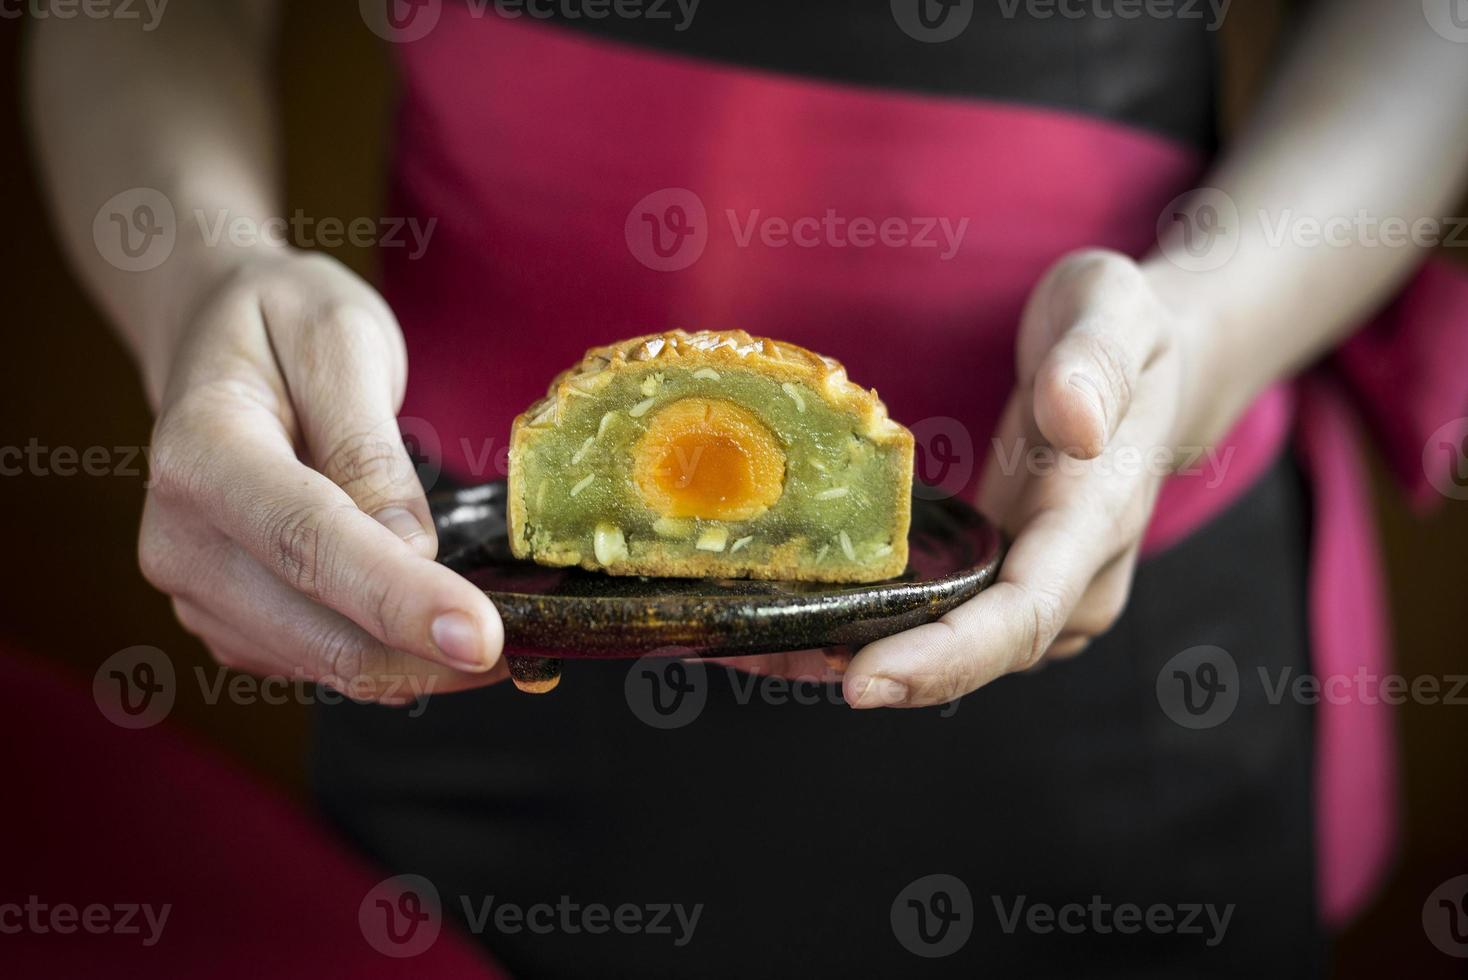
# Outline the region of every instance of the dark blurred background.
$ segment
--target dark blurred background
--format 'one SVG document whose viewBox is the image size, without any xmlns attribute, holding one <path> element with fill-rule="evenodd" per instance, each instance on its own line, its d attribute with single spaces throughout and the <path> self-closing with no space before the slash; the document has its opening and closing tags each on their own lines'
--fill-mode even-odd
<svg viewBox="0 0 1468 980">
<path fill-rule="evenodd" d="M 67 270 L 45 214 L 26 142 L 19 95 L 24 19 L 0 21 L 5 69 L 18 93 L 0 104 L 0 163 L 5 211 L 14 234 L 0 236 L 0 264 L 6 286 L 6 355 L 0 358 L 0 445 L 139 447 L 149 444 L 150 419 L 137 377 L 123 349 Z M 203 648 L 173 622 L 168 602 L 142 582 L 134 561 L 135 534 L 143 496 L 142 476 L 0 477 L 0 506 L 5 528 L 0 645 L 60 661 L 86 680 L 109 654 L 140 643 L 163 648 L 182 672 L 210 664 Z M 287 209 L 343 218 L 381 214 L 385 141 L 394 85 L 387 47 L 364 28 L 355 4 L 286 4 L 279 81 L 287 138 Z M 1398 710 L 1406 823 L 1397 871 L 1375 904 L 1345 935 L 1338 950 L 1338 977 L 1460 976 L 1468 969 L 1429 946 L 1420 921 L 1423 899 L 1444 879 L 1468 871 L 1468 706 L 1408 705 Z M 1376 501 L 1391 590 L 1398 671 L 1408 676 L 1468 673 L 1464 556 L 1468 551 L 1468 504 L 1447 505 L 1427 518 L 1414 517 L 1375 467 Z M 182 685 L 173 717 L 284 793 L 305 801 L 303 747 L 309 731 L 304 707 L 203 701 L 194 685 Z M 1281 0 L 1252 0 L 1234 5 L 1225 26 L 1226 124 L 1237 120 L 1255 98 L 1288 21 Z M 372 253 L 346 245 L 333 253 L 370 279 L 376 275 Z"/>
</svg>

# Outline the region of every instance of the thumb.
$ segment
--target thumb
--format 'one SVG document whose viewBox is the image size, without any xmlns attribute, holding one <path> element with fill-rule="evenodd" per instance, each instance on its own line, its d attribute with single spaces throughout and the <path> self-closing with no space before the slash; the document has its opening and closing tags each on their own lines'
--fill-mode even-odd
<svg viewBox="0 0 1468 980">
<path fill-rule="evenodd" d="M 1021 330 L 1053 338 L 1053 343 L 1037 365 L 1033 378 L 1033 410 L 1038 429 L 1053 447 L 1088 460 L 1102 453 L 1128 411 L 1139 376 L 1161 349 L 1160 311 L 1140 271 L 1132 261 L 1115 253 L 1088 252 L 1065 258 L 1041 284 L 1039 302 L 1032 302 Z"/>
</svg>

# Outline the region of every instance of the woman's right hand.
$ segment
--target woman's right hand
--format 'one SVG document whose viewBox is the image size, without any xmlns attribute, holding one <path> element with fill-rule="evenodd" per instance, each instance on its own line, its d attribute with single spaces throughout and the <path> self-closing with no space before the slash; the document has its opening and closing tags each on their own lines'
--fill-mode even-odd
<svg viewBox="0 0 1468 980">
<path fill-rule="evenodd" d="M 504 631 L 497 611 L 481 591 L 433 560 L 438 546 L 427 504 L 396 423 L 406 381 L 406 355 L 399 327 L 384 301 L 362 280 L 325 255 L 283 250 L 241 261 L 210 294 L 169 351 L 152 452 L 152 469 L 138 549 L 146 579 L 172 597 L 177 618 L 227 667 L 330 684 L 357 699 L 403 704 L 418 695 L 480 686 L 508 676 L 500 656 Z"/>
</svg>

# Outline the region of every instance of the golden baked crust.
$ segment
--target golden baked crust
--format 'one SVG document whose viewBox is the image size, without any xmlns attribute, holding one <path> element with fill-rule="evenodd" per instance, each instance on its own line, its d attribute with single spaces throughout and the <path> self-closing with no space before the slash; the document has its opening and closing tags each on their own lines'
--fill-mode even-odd
<svg viewBox="0 0 1468 980">
<path fill-rule="evenodd" d="M 913 434 L 892 419 L 875 391 L 852 383 L 840 362 L 791 343 L 753 336 L 742 330 L 685 332 L 676 330 L 636 337 L 588 350 L 580 363 L 554 377 L 545 396 L 514 419 L 509 452 L 508 520 L 512 552 L 518 557 L 531 557 L 531 547 L 525 537 L 527 503 L 523 487 L 519 485 L 523 457 L 536 431 L 558 426 L 568 405 L 578 398 L 594 396 L 620 372 L 676 365 L 691 370 L 726 367 L 746 369 L 788 384 L 801 384 L 817 393 L 832 409 L 855 416 L 861 436 L 875 446 L 895 448 L 893 479 L 902 487 L 912 486 Z M 814 549 L 806 538 L 792 538 L 756 562 L 738 563 L 730 554 L 697 552 L 683 557 L 667 555 L 657 560 L 641 559 L 632 573 L 680 577 L 741 576 L 771 579 L 856 582 L 899 576 L 906 568 L 910 511 L 904 505 L 897 514 L 890 553 L 867 560 L 861 569 L 817 568 L 801 557 Z M 629 573 L 572 547 L 561 549 L 536 548 L 533 558 L 544 565 L 583 566 L 590 570 Z M 791 398 L 801 397 L 792 390 L 786 389 Z"/>
<path fill-rule="evenodd" d="M 832 406 L 855 413 L 863 421 L 863 435 L 878 445 L 912 438 L 910 432 L 889 418 L 887 410 L 875 391 L 850 382 L 840 362 L 787 342 L 754 337 L 742 330 L 685 332 L 676 330 L 629 339 L 587 351 L 580 364 L 561 373 L 552 380 L 546 395 L 514 420 L 515 430 L 523 424 L 532 427 L 559 421 L 558 411 L 567 398 L 595 392 L 608 378 L 598 381 L 598 376 L 633 366 L 643 367 L 658 363 L 674 363 L 694 369 L 736 364 L 792 382 L 801 382 L 818 391 Z"/>
</svg>

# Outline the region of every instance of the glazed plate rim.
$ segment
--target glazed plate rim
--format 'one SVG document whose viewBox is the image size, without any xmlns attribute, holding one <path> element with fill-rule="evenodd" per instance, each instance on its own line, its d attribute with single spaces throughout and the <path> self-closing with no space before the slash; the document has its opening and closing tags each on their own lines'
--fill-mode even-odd
<svg viewBox="0 0 1468 980">
<path fill-rule="evenodd" d="M 507 653 L 520 656 L 589 659 L 630 659 L 650 654 L 736 656 L 829 646 L 855 646 L 935 620 L 989 586 L 996 580 L 1008 543 L 1003 534 L 966 502 L 954 496 L 915 495 L 910 547 L 919 549 L 922 517 L 965 535 L 977 559 L 926 579 L 903 577 L 870 583 L 819 583 L 756 579 L 713 579 L 752 591 L 693 593 L 676 591 L 605 595 L 503 589 L 474 582 L 498 607 L 505 626 Z M 434 491 L 427 496 L 442 543 L 444 532 L 485 518 L 503 498 L 503 479 L 475 486 Z M 500 537 L 493 532 L 476 542 L 462 542 L 438 560 L 473 581 L 475 552 Z M 553 614 L 589 610 L 601 622 L 570 635 L 543 636 L 570 620 Z M 528 560 L 491 557 L 482 564 L 489 567 L 515 562 L 553 574 L 600 576 L 596 572 L 540 566 Z M 636 576 L 604 576 L 619 583 L 693 582 Z M 784 640 L 783 623 L 803 629 L 797 646 Z M 706 617 L 715 610 L 729 617 L 729 622 L 710 624 Z M 477 513 L 455 521 L 455 515 L 468 506 Z"/>
</svg>

